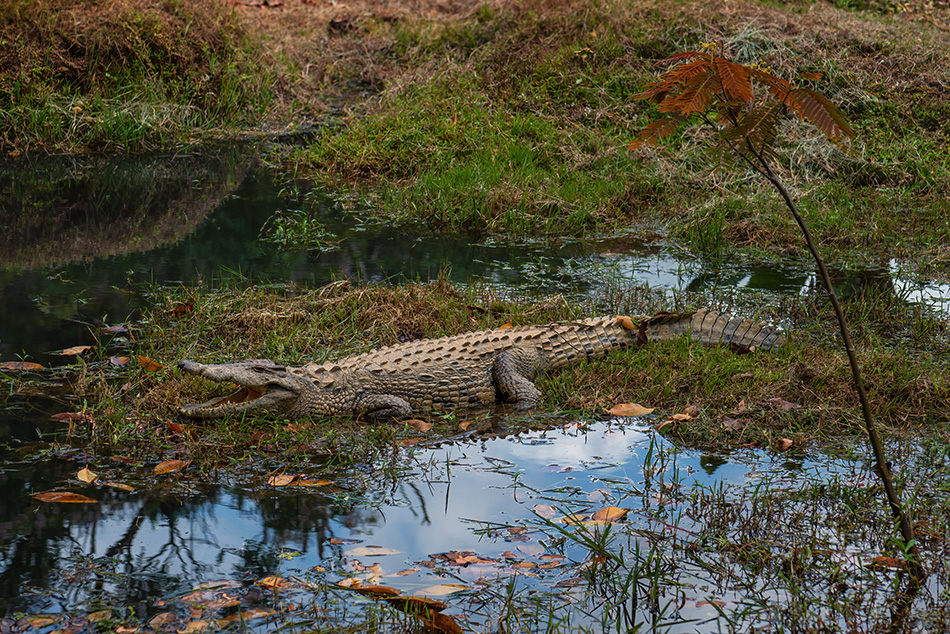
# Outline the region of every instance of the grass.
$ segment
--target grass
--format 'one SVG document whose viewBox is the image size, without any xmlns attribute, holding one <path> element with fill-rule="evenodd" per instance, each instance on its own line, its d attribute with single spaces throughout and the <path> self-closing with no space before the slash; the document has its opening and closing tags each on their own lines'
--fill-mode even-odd
<svg viewBox="0 0 950 634">
<path fill-rule="evenodd" d="M 382 215 L 397 223 L 420 224 L 433 230 L 516 237 L 583 235 L 662 225 L 673 239 L 706 256 L 780 257 L 801 251 L 800 239 L 791 219 L 767 187 L 742 173 L 708 161 L 702 136 L 682 136 L 664 153 L 628 152 L 624 146 L 653 114 L 631 99 L 652 77 L 654 61 L 718 36 L 738 61 L 768 63 L 778 74 L 793 77 L 801 70 L 822 69 L 827 78 L 819 87 L 843 108 L 859 135 L 853 156 L 840 152 L 800 126 L 791 126 L 781 174 L 805 209 L 829 260 L 841 265 L 894 257 L 946 280 L 946 196 L 950 182 L 945 128 L 946 102 L 929 83 L 946 77 L 947 34 L 938 28 L 869 11 L 847 11 L 816 2 L 808 10 L 746 1 L 728 13 L 706 6 L 628 2 L 528 3 L 488 10 L 451 24 L 403 24 L 393 35 L 396 62 L 406 67 L 371 104 L 354 111 L 343 131 L 326 134 L 309 147 L 289 152 L 284 161 L 298 173 L 368 194 Z"/>
<path fill-rule="evenodd" d="M 7 60 L 0 75 L 0 111 L 0 148 L 15 155 L 38 150 L 63 151 L 129 152 L 171 146 L 198 132 L 258 125 L 261 115 L 272 107 L 277 71 L 270 69 L 259 43 L 251 39 L 237 16 L 222 3 L 197 3 L 185 1 L 156 3 L 145 0 L 124 0 L 102 7 L 84 2 L 15 0 L 0 7 L 0 58 Z"/>
</svg>

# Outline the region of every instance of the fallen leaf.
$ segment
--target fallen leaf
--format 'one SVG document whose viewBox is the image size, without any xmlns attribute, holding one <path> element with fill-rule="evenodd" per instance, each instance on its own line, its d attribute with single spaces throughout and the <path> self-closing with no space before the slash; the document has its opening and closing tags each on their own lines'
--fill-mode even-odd
<svg viewBox="0 0 950 634">
<path fill-rule="evenodd" d="M 162 364 L 155 361 L 147 357 L 142 355 L 138 355 L 137 358 L 139 363 L 146 371 L 153 372 L 157 372 L 161 370 L 164 366 Z"/>
<path fill-rule="evenodd" d="M 100 329 L 100 332 L 104 334 L 122 334 L 130 332 L 127 327 L 123 325 L 117 325 L 115 326 L 104 327 Z"/>
<path fill-rule="evenodd" d="M 436 611 L 427 618 L 417 615 L 417 617 L 427 625 L 436 630 L 448 634 L 462 634 L 463 630 L 455 621 L 451 616 Z"/>
<path fill-rule="evenodd" d="M 627 515 L 628 509 L 619 508 L 619 507 L 608 506 L 597 511 L 592 515 L 592 519 L 597 521 L 610 522 L 618 521 Z"/>
<path fill-rule="evenodd" d="M 40 364 L 32 362 L 25 362 L 21 361 L 13 362 L 8 361 L 6 362 L 0 362 L 0 370 L 22 371 L 37 370 L 41 370 L 45 368 Z"/>
<path fill-rule="evenodd" d="M 533 512 L 538 515 L 542 517 L 550 519 L 556 515 L 557 511 L 552 506 L 544 504 L 538 504 L 533 508 Z"/>
<path fill-rule="evenodd" d="M 879 556 L 872 559 L 866 563 L 866 567 L 872 570 L 903 570 L 906 566 L 906 562 L 897 558 L 885 556 Z"/>
<path fill-rule="evenodd" d="M 387 576 L 391 576 L 395 577 L 406 576 L 412 574 L 421 570 L 419 567 L 415 567 L 408 569 L 402 570 Z"/>
<path fill-rule="evenodd" d="M 83 468 L 77 473 L 77 477 L 79 480 L 87 483 L 91 483 L 95 482 L 98 478 L 97 474 L 91 471 L 87 468 Z"/>
<path fill-rule="evenodd" d="M 715 600 L 701 600 L 696 603 L 696 607 L 701 607 L 705 605 L 714 605 L 720 607 L 725 607 L 725 601 Z"/>
<path fill-rule="evenodd" d="M 740 429 L 745 426 L 745 422 L 737 419 L 732 418 L 727 416 L 722 419 L 722 425 L 723 429 L 730 431 L 735 431 Z"/>
<path fill-rule="evenodd" d="M 464 431 L 467 431 L 468 429 L 474 422 L 473 420 L 469 420 L 467 421 L 463 421 L 458 424 L 459 428 Z"/>
<path fill-rule="evenodd" d="M 111 610 L 102 610 L 91 613 L 85 617 L 90 622 L 95 623 L 111 618 Z"/>
<path fill-rule="evenodd" d="M 158 614 L 148 621 L 149 626 L 154 629 L 158 629 L 162 626 L 177 622 L 179 617 L 173 612 L 164 612 Z"/>
<path fill-rule="evenodd" d="M 338 583 L 341 587 L 345 587 L 351 590 L 362 593 L 372 595 L 397 596 L 401 594 L 400 591 L 395 588 L 377 585 L 364 585 L 361 583 L 352 583 L 347 585 L 343 585 L 343 582 L 349 580 L 344 580 Z"/>
<path fill-rule="evenodd" d="M 579 577 L 570 578 L 561 580 L 555 583 L 553 587 L 573 587 L 583 582 L 583 578 Z"/>
<path fill-rule="evenodd" d="M 801 405 L 787 401 L 778 397 L 774 397 L 766 400 L 762 404 L 772 409 L 786 411 L 799 408 L 801 407 Z"/>
<path fill-rule="evenodd" d="M 266 483 L 270 486 L 287 486 L 293 483 L 302 477 L 300 474 L 293 475 L 283 474 L 280 474 L 269 477 Z"/>
<path fill-rule="evenodd" d="M 43 502 L 54 503 L 97 503 L 99 501 L 77 493 L 71 492 L 47 492 L 32 495 L 32 497 Z"/>
<path fill-rule="evenodd" d="M 685 413 L 678 414 L 673 414 L 670 418 L 675 421 L 680 422 L 684 422 L 688 421 L 692 419 L 692 415 Z"/>
<path fill-rule="evenodd" d="M 75 346 L 51 353 L 60 356 L 70 356 L 81 355 L 94 347 L 90 345 L 81 345 L 79 346 Z"/>
<path fill-rule="evenodd" d="M 116 629 L 116 634 L 134 634 L 139 631 L 140 628 L 137 626 L 132 626 L 128 627 L 124 626 L 118 626 Z"/>
<path fill-rule="evenodd" d="M 129 492 L 133 492 L 135 491 L 134 487 L 126 484 L 111 481 L 107 481 L 102 483 L 104 487 L 105 486 Z"/>
<path fill-rule="evenodd" d="M 405 421 L 404 421 L 406 425 L 418 431 L 425 432 L 429 431 L 432 427 L 432 423 L 419 419 L 410 419 Z"/>
<path fill-rule="evenodd" d="M 630 417 L 643 416 L 652 413 L 655 408 L 647 408 L 641 405 L 634 403 L 621 403 L 623 404 L 618 404 L 607 410 L 608 413 L 615 416 Z"/>
<path fill-rule="evenodd" d="M 184 431 L 186 427 L 184 424 L 178 423 L 172 421 L 168 421 L 167 423 L 169 430 L 173 433 L 177 435 L 181 435 Z"/>
<path fill-rule="evenodd" d="M 268 608 L 252 608 L 239 613 L 237 614 L 238 618 L 248 620 L 269 616 L 275 614 L 275 610 Z"/>
<path fill-rule="evenodd" d="M 398 595 L 400 596 L 390 597 L 385 599 L 386 602 L 401 610 L 410 614 L 422 613 L 425 614 L 431 611 L 437 612 L 442 610 L 446 607 L 444 603 L 438 600 L 427 597 L 423 597 L 411 595 Z"/>
<path fill-rule="evenodd" d="M 211 623 L 206 620 L 196 620 L 194 621 L 190 621 L 183 627 L 177 630 L 176 629 L 177 634 L 198 634 L 206 631 L 210 629 Z"/>
<path fill-rule="evenodd" d="M 402 552 L 394 549 L 370 545 L 372 546 L 357 547 L 344 552 L 346 553 L 344 554 L 356 557 L 365 556 L 384 556 L 398 554 Z"/>
<path fill-rule="evenodd" d="M 124 367 L 130 363 L 130 358 L 125 356 L 112 356 L 110 358 L 110 362 L 113 366 L 120 367 Z"/>
<path fill-rule="evenodd" d="M 265 588 L 275 590 L 288 585 L 288 582 L 282 578 L 275 576 L 268 576 L 256 582 L 261 586 Z"/>
<path fill-rule="evenodd" d="M 327 486 L 333 484 L 332 481 L 324 479 L 313 480 L 305 479 L 301 479 L 293 483 L 293 486 L 308 487 L 316 487 Z"/>
<path fill-rule="evenodd" d="M 794 443 L 793 440 L 786 438 L 780 438 L 776 443 L 776 448 L 781 451 L 785 451 L 792 447 Z"/>
<path fill-rule="evenodd" d="M 467 590 L 470 588 L 464 585 L 448 583 L 446 584 L 440 584 L 427 587 L 412 593 L 417 596 L 443 596 Z"/>
<path fill-rule="evenodd" d="M 415 437 L 413 438 L 405 438 L 400 440 L 399 444 L 403 447 L 410 446 L 421 442 L 425 439 L 421 437 Z"/>
<path fill-rule="evenodd" d="M 191 462 L 177 459 L 170 459 L 172 460 L 167 460 L 160 463 L 154 468 L 154 473 L 158 475 L 174 472 L 184 468 Z"/>
<path fill-rule="evenodd" d="M 63 619 L 61 616 L 34 615 L 32 616 L 27 616 L 26 620 L 31 629 L 39 629 L 58 622 Z"/>
<path fill-rule="evenodd" d="M 516 569 L 532 569 L 538 567 L 538 564 L 534 562 L 522 561 L 513 564 L 509 567 Z"/>
<path fill-rule="evenodd" d="M 183 302 L 176 305 L 167 311 L 168 314 L 175 315 L 181 315 L 186 314 L 192 311 L 194 306 L 192 302 Z"/>
<path fill-rule="evenodd" d="M 672 418 L 668 418 L 668 419 L 664 421 L 655 427 L 655 431 L 660 431 L 665 427 L 674 423 L 676 421 Z"/>
<path fill-rule="evenodd" d="M 62 412 L 51 416 L 49 420 L 58 421 L 70 421 L 91 422 L 92 418 L 90 414 L 83 412 Z"/>
</svg>

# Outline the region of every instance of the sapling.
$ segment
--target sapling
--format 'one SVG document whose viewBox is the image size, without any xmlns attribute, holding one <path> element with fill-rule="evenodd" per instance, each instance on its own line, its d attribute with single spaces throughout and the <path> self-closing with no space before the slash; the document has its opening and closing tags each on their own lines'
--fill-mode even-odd
<svg viewBox="0 0 950 634">
<path fill-rule="evenodd" d="M 684 125 L 701 124 L 714 131 L 720 150 L 764 177 L 775 189 L 791 212 L 803 235 L 837 319 L 843 343 L 852 372 L 854 385 L 860 401 L 866 430 L 876 463 L 876 471 L 883 482 L 888 503 L 900 529 L 906 561 L 915 578 L 920 579 L 923 574 L 912 526 L 894 485 L 874 421 L 846 320 L 825 265 L 810 231 L 788 191 L 773 169 L 776 157 L 776 148 L 781 132 L 780 124 L 786 117 L 794 116 L 817 127 L 830 142 L 837 144 L 855 135 L 842 114 L 827 97 L 812 89 L 798 86 L 771 73 L 770 69 L 757 65 L 739 64 L 724 57 L 719 43 L 704 43 L 700 51 L 684 51 L 658 63 L 670 68 L 634 99 L 653 101 L 664 116 L 639 131 L 639 137 L 629 144 L 630 149 L 646 145 L 657 145 Z M 806 80 L 820 80 L 821 73 L 807 73 L 800 76 Z"/>
</svg>

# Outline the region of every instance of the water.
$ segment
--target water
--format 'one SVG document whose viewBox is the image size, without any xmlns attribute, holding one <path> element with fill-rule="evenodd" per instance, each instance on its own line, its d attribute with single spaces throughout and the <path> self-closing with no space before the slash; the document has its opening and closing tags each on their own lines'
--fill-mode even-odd
<svg viewBox="0 0 950 634">
<path fill-rule="evenodd" d="M 47 415 L 77 406 L 66 385 L 50 384 L 36 394 L 20 393 L 6 399 L 0 422 L 7 443 L 0 472 L 0 614 L 86 614 L 118 606 L 144 621 L 168 611 L 187 613 L 182 598 L 201 582 L 222 582 L 238 602 L 214 618 L 262 609 L 257 629 L 273 629 L 274 597 L 253 584 L 269 575 L 333 584 L 350 576 L 369 578 L 359 567 L 380 563 L 378 582 L 408 594 L 450 582 L 468 589 L 452 602 L 457 615 L 478 630 L 490 626 L 471 606 L 484 599 L 490 613 L 505 603 L 484 598 L 486 578 L 515 578 L 523 596 L 546 597 L 544 605 L 558 615 L 588 600 L 579 592 L 589 554 L 543 522 L 535 510 L 552 506 L 556 517 L 581 508 L 615 505 L 631 509 L 626 534 L 635 547 L 657 548 L 645 535 L 686 538 L 703 523 L 685 516 L 683 498 L 661 509 L 665 486 L 742 488 L 767 481 L 774 487 L 805 488 L 835 478 L 867 482 L 865 464 L 823 456 L 778 457 L 753 451 L 723 457 L 676 449 L 645 426 L 596 424 L 528 435 L 403 453 L 404 463 L 324 474 L 315 465 L 313 477 L 331 477 L 332 485 L 309 488 L 268 487 L 257 475 L 220 486 L 187 478 L 158 480 L 143 466 L 90 465 L 104 480 L 113 473 L 136 491 L 94 486 L 95 505 L 39 504 L 29 494 L 62 488 L 87 463 L 82 451 L 45 443 L 64 429 Z M 602 288 L 604 277 L 674 292 L 726 287 L 779 295 L 809 292 L 816 282 L 808 268 L 741 265 L 709 271 L 703 263 L 651 240 L 627 236 L 587 242 L 505 244 L 394 229 L 326 196 L 311 193 L 308 207 L 341 244 L 330 251 L 283 250 L 258 238 L 261 227 L 275 215 L 301 208 L 299 197 L 285 195 L 250 147 L 228 146 L 182 155 L 115 160 L 69 158 L 0 167 L 0 263 L 0 362 L 27 358 L 51 366 L 63 361 L 51 351 L 95 341 L 99 326 L 134 321 L 147 304 L 143 291 L 153 284 L 191 283 L 238 275 L 252 279 L 318 285 L 342 278 L 364 281 L 427 279 L 444 272 L 460 284 L 479 280 L 522 292 L 586 296 Z M 744 594 L 735 588 L 721 589 L 702 565 L 683 562 L 677 586 L 661 595 L 680 620 L 716 617 L 710 599 L 741 607 Z M 891 261 L 880 270 L 839 276 L 842 289 L 881 285 L 907 299 L 947 310 L 950 291 L 945 285 L 909 282 Z M 661 602 L 625 612 L 626 621 L 657 624 Z M 355 595 L 323 590 L 318 604 L 344 612 Z M 311 590 L 297 584 L 280 599 L 304 604 L 314 599 Z M 439 553 L 468 552 L 479 561 L 455 566 Z M 570 617 L 591 625 L 602 613 L 588 606 Z M 372 544 L 398 552 L 377 556 L 351 553 Z M 694 631 L 693 626 L 670 626 L 670 631 Z M 299 622 L 316 617 L 304 609 Z"/>
</svg>

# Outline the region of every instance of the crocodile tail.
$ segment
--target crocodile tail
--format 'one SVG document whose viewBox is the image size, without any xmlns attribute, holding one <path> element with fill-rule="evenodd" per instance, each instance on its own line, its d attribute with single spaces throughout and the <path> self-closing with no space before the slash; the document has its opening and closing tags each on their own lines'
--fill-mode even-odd
<svg viewBox="0 0 950 634">
<path fill-rule="evenodd" d="M 671 340 L 686 333 L 693 340 L 708 345 L 732 345 L 744 348 L 772 349 L 783 347 L 787 341 L 782 329 L 751 319 L 745 319 L 717 311 L 704 309 L 690 313 L 662 314 L 650 318 L 641 324 L 641 337 L 650 342 Z"/>
</svg>

